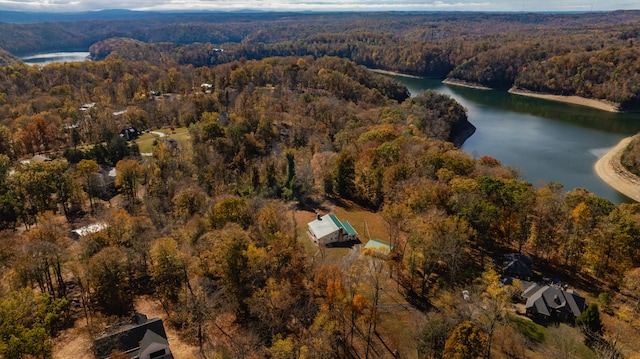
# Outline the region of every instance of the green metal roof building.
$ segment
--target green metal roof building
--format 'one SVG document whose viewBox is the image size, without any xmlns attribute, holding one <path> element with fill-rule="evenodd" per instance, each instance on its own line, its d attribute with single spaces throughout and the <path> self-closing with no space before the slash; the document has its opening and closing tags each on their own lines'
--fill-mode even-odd
<svg viewBox="0 0 640 359">
<path fill-rule="evenodd" d="M 311 239 L 317 244 L 323 244 L 325 245 L 334 243 L 351 241 L 357 239 L 357 232 L 348 221 L 340 221 L 334 214 L 328 214 L 323 216 L 319 216 L 316 220 L 308 223 L 308 233 Z"/>
</svg>

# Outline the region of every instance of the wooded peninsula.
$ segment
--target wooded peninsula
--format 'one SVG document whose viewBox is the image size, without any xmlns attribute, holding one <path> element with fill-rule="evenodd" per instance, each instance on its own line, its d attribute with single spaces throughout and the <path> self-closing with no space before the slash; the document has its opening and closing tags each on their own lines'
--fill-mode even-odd
<svg viewBox="0 0 640 359">
<path fill-rule="evenodd" d="M 458 148 L 474 132 L 463 107 L 451 98 L 429 90 L 412 98 L 405 87 L 371 69 L 440 78 L 501 90 L 512 89 L 606 101 L 626 112 L 640 109 L 640 11 L 558 14 L 414 13 L 125 13 L 117 19 L 32 21 L 25 14 L 22 23 L 0 23 L 0 300 L 0 358 L 140 357 L 219 358 L 632 358 L 640 354 L 640 204 L 616 204 L 580 189 L 566 191 L 559 182 L 533 187 L 494 157 L 473 158 Z M 18 56 L 42 52 L 89 49 L 91 61 L 27 66 Z M 131 348 L 121 338 L 135 326 L 156 325 L 159 316 L 162 329 L 134 340 Z M 621 160 L 630 171 L 639 168 L 638 141 L 632 141 Z"/>
</svg>

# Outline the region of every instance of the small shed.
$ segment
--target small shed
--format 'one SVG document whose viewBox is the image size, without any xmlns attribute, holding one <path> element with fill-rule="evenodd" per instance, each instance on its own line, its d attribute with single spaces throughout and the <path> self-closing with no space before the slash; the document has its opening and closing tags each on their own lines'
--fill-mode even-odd
<svg viewBox="0 0 640 359">
<path fill-rule="evenodd" d="M 392 252 L 393 246 L 386 242 L 376 238 L 373 238 L 368 241 L 364 248 L 366 254 L 370 254 L 375 256 L 379 256 L 386 257 Z"/>
</svg>

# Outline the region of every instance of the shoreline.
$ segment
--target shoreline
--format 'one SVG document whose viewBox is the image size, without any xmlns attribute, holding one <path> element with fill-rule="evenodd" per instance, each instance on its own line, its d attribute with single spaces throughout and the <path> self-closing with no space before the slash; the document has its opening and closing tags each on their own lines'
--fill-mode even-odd
<svg viewBox="0 0 640 359">
<path fill-rule="evenodd" d="M 425 78 L 424 77 L 413 75 L 406 74 L 387 70 L 369 68 L 370 71 L 377 73 L 388 75 L 400 76 L 410 78 L 421 79 Z"/>
<path fill-rule="evenodd" d="M 620 113 L 620 105 L 618 104 L 603 100 L 585 98 L 578 96 L 570 96 L 547 94 L 529 91 L 517 88 L 511 88 L 508 92 L 515 95 L 537 98 L 559 102 L 584 106 L 615 113 Z"/>
<path fill-rule="evenodd" d="M 475 89 L 480 90 L 493 90 L 495 89 L 489 87 L 478 84 L 473 83 L 462 80 L 455 79 L 451 78 L 447 78 L 442 81 L 443 85 L 444 84 L 463 87 Z"/>
<path fill-rule="evenodd" d="M 623 167 L 620 160 L 623 152 L 631 141 L 635 136 L 622 139 L 616 146 L 611 149 L 595 163 L 594 168 L 598 176 L 611 187 L 628 197 L 640 203 L 640 178 Z"/>
</svg>

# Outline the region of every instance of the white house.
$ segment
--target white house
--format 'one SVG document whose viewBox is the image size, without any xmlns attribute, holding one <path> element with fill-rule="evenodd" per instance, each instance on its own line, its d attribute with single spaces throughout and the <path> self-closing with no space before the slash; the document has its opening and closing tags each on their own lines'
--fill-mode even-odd
<svg viewBox="0 0 640 359">
<path fill-rule="evenodd" d="M 321 217 L 318 215 L 317 219 L 308 223 L 308 233 L 311 239 L 317 244 L 322 244 L 326 245 L 335 243 L 351 241 L 357 239 L 357 233 L 351 225 L 346 221 L 341 221 L 334 215 L 328 214 Z"/>
</svg>

